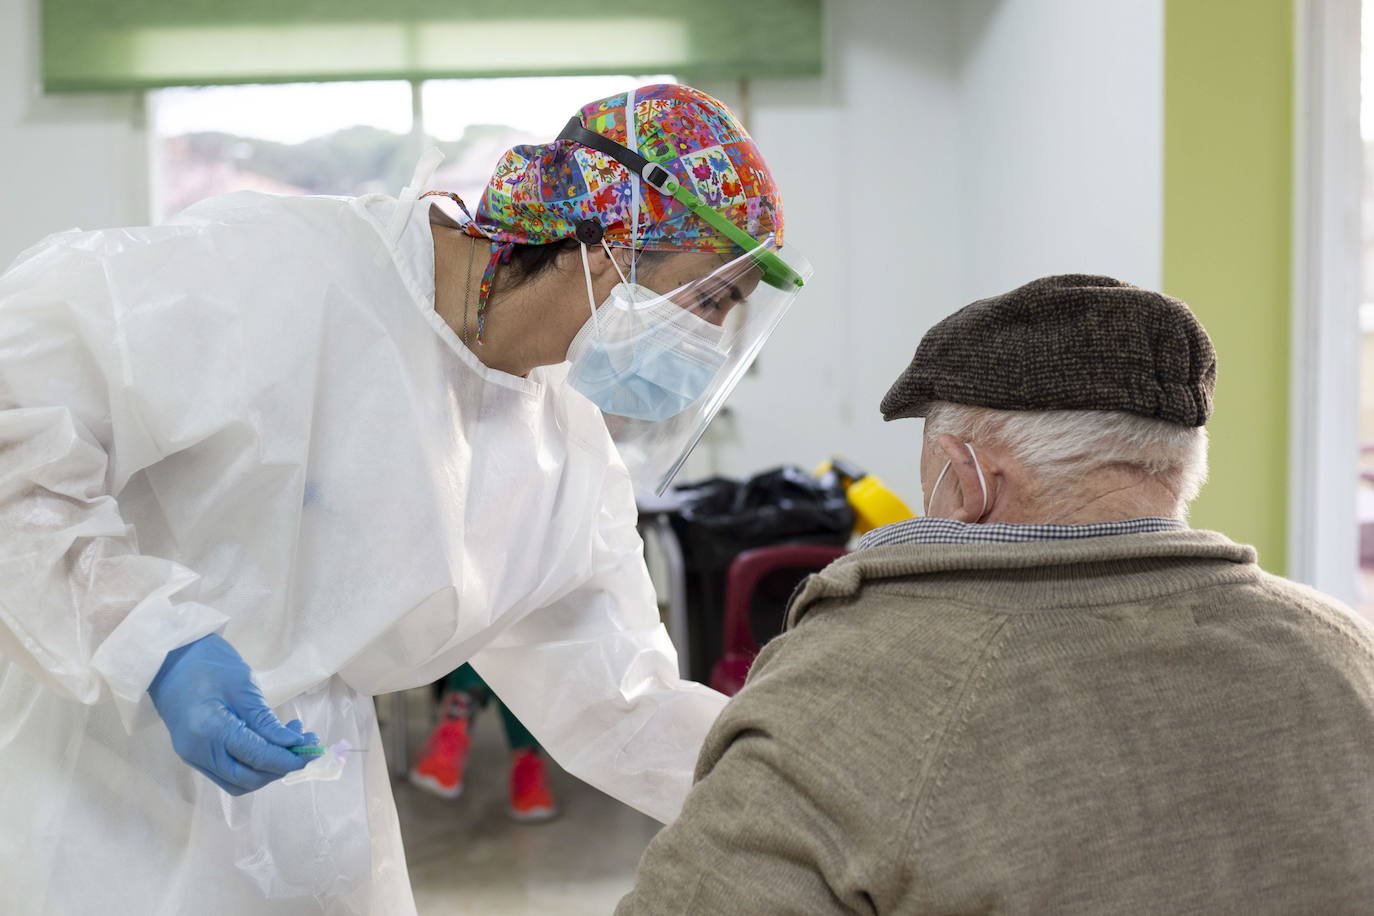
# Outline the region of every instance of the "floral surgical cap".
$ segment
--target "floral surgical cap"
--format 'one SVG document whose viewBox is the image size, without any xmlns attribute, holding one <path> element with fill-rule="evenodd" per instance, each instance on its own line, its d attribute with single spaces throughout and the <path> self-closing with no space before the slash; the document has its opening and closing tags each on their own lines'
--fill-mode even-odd
<svg viewBox="0 0 1374 916">
<path fill-rule="evenodd" d="M 677 200 L 643 183 L 615 159 L 571 139 L 515 147 L 502 156 L 465 230 L 469 235 L 492 241 L 492 252 L 479 293 L 479 313 L 484 310 L 498 264 L 508 262 L 514 244 L 546 244 L 577 237 L 578 224 L 591 218 L 601 226 L 607 244 L 644 250 L 731 253 L 739 248 Z M 583 126 L 631 149 L 670 172 L 673 177 L 755 239 L 772 235 L 782 244 L 783 214 L 777 187 L 754 141 L 724 104 L 702 92 L 679 84 L 656 84 L 586 104 L 578 114 Z M 442 194 L 462 203 L 452 192 L 431 191 L 424 195 Z M 633 112 L 634 131 L 627 131 L 629 111 Z"/>
</svg>

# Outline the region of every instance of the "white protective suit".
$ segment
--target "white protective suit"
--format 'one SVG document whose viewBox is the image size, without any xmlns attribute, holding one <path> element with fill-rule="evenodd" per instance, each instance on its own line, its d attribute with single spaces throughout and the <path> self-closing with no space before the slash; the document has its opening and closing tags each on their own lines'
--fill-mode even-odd
<svg viewBox="0 0 1374 916">
<path fill-rule="evenodd" d="M 484 367 L 435 313 L 432 220 L 445 218 L 406 191 L 401 201 L 378 195 L 353 200 L 233 194 L 198 205 L 158 228 L 58 233 L 23 254 L 0 280 L 0 914 L 406 914 L 414 911 L 371 695 L 431 682 L 469 660 L 558 762 L 584 780 L 665 822 L 678 813 L 701 741 L 726 699 L 680 678 L 643 561 L 632 489 L 597 409 L 564 383 L 566 364 L 516 378 Z M 324 741 L 364 747 L 341 781 L 272 786 L 235 799 L 177 758 L 145 691 L 168 650 L 219 630 L 243 655 L 281 719 L 299 718 Z"/>
</svg>

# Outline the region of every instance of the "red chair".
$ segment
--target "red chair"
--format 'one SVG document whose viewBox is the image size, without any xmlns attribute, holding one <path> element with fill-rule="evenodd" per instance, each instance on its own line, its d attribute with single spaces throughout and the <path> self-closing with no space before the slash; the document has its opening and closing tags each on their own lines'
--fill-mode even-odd
<svg viewBox="0 0 1374 916">
<path fill-rule="evenodd" d="M 847 552 L 843 547 L 809 544 L 786 544 L 748 550 L 736 557 L 728 570 L 725 591 L 722 657 L 713 668 L 709 686 L 728 696 L 736 694 L 742 687 L 760 647 L 751 614 L 759 588 L 765 584 L 776 594 L 789 595 L 806 576 L 824 568 Z M 768 632 L 761 635 L 765 641 L 776 633 Z M 775 615 L 778 630 L 781 626 L 781 615 Z"/>
</svg>

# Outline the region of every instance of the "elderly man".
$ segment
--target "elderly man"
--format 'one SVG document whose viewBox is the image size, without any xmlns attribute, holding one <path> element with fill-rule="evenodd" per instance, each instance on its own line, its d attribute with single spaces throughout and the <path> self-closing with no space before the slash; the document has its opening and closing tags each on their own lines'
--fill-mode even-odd
<svg viewBox="0 0 1374 916">
<path fill-rule="evenodd" d="M 869 533 L 855 552 L 809 580 L 792 601 L 787 631 L 764 648 L 743 691 L 727 706 L 707 740 L 684 813 L 654 840 L 619 914 L 1325 913 L 1374 913 L 1374 630 L 1338 602 L 1261 570 L 1254 549 L 1185 525 L 1184 517 L 1203 480 L 1216 359 L 1207 334 L 1183 302 L 1104 277 L 1048 277 L 964 308 L 932 328 L 881 405 L 886 419 L 925 417 L 921 473 L 927 516 Z"/>
</svg>

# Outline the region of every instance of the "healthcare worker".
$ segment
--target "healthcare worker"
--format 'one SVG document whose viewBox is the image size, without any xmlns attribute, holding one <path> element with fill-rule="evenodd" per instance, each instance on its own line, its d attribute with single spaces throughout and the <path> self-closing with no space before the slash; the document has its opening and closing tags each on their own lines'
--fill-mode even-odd
<svg viewBox="0 0 1374 916">
<path fill-rule="evenodd" d="M 677 676 L 675 652 L 660 624 L 636 529 L 635 489 L 661 490 L 810 274 L 804 262 L 783 249 L 778 191 L 752 140 L 722 104 L 686 86 L 656 85 L 584 106 L 554 142 L 509 150 L 471 216 L 442 197 L 418 197 L 439 157 L 427 155 L 400 198 L 283 198 L 240 192 L 198 204 L 160 227 L 56 234 L 25 252 L 0 279 L 0 912 L 7 914 L 184 914 L 413 913 L 411 895 L 371 695 L 429 683 L 468 660 L 566 769 L 663 822 L 678 813 L 701 741 L 725 699 Z M 297 781 L 297 747 L 316 740 L 358 747 L 337 781 Z"/>
</svg>

